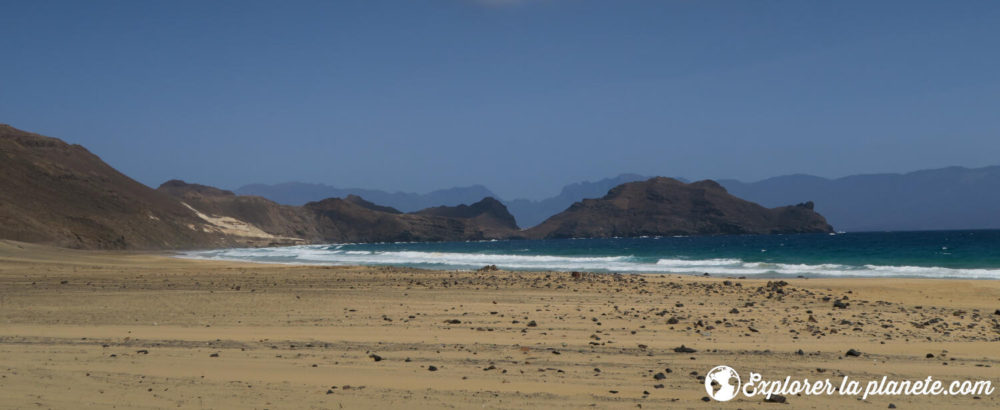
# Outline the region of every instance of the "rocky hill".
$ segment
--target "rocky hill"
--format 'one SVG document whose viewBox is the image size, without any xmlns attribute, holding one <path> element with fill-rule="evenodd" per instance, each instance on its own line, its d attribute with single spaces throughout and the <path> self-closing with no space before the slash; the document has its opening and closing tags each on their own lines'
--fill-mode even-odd
<svg viewBox="0 0 1000 410">
<path fill-rule="evenodd" d="M 153 249 L 225 246 L 237 242 L 212 230 L 197 214 L 169 196 L 154 190 L 120 173 L 81 146 L 68 144 L 58 139 L 22 131 L 6 125 L 0 125 L 0 238 L 51 244 L 64 247 L 110 249 Z"/>
<path fill-rule="evenodd" d="M 392 207 L 379 205 L 364 199 L 360 196 L 351 194 L 344 198 L 345 201 L 349 202 L 367 209 L 376 211 L 385 212 L 393 214 L 398 214 L 402 213 L 402 212 Z"/>
<path fill-rule="evenodd" d="M 309 203 L 302 207 L 282 205 L 260 197 L 239 195 L 213 187 L 174 180 L 163 184 L 158 190 L 170 195 L 205 217 L 218 221 L 225 221 L 235 229 L 260 230 L 259 234 L 271 235 L 274 244 L 333 242 L 456 241 L 511 237 L 517 230 L 512 217 L 498 201 L 488 198 L 470 206 L 440 207 L 406 215 L 393 208 L 375 204 L 355 195 L 344 198 L 331 198 Z M 510 221 L 508 226 L 498 221 Z"/>
<path fill-rule="evenodd" d="M 505 203 L 520 225 L 527 227 L 538 225 L 548 218 L 564 210 L 574 203 L 589 198 L 596 198 L 604 195 L 611 189 L 624 183 L 646 180 L 648 177 L 635 174 L 622 174 L 612 178 L 607 178 L 596 181 L 587 181 L 570 184 L 563 187 L 558 195 L 540 200 L 514 199 Z"/>
<path fill-rule="evenodd" d="M 487 197 L 480 201 L 471 205 L 445 206 L 441 206 L 430 208 L 415 212 L 414 214 L 454 218 L 474 221 L 478 226 L 499 232 L 508 231 L 516 231 L 519 229 L 514 217 L 508 210 L 506 206 L 496 199 L 491 197 Z"/>
<path fill-rule="evenodd" d="M 832 228 L 821 215 L 813 211 L 812 202 L 770 209 L 731 195 L 716 182 L 707 180 L 687 184 L 671 178 L 656 177 L 645 181 L 622 184 L 612 189 L 603 198 L 583 200 L 524 233 L 527 238 L 543 238 L 635 237 L 640 236 L 671 235 L 764 234 L 832 232 Z"/>
<path fill-rule="evenodd" d="M 497 220 L 509 220 L 512 224 L 513 218 L 500 203 L 501 209 L 494 209 L 488 206 L 481 206 L 482 202 L 495 201 L 488 198 L 472 206 L 448 207 L 440 207 L 409 214 L 387 211 L 365 206 L 349 199 L 331 198 L 321 201 L 308 203 L 303 208 L 313 212 L 316 216 L 318 228 L 326 241 L 348 242 L 455 241 L 509 238 L 517 234 L 516 224 L 512 229 L 501 225 Z"/>
</svg>

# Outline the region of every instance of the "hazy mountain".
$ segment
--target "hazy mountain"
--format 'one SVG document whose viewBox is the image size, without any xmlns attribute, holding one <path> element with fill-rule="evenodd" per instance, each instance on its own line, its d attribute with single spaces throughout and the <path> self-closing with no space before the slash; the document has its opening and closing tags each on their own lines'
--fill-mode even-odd
<svg viewBox="0 0 1000 410">
<path fill-rule="evenodd" d="M 525 236 L 532 238 L 593 238 L 674 235 L 776 234 L 781 233 L 818 233 L 831 232 L 832 228 L 823 217 L 813 210 L 813 203 L 809 202 L 769 209 L 757 204 L 735 197 L 714 181 L 706 180 L 687 184 L 671 178 L 657 177 L 645 181 L 625 183 L 614 188 L 600 199 L 587 199 L 575 203 L 566 210 L 525 232 Z"/>
<path fill-rule="evenodd" d="M 303 205 L 309 202 L 319 201 L 328 198 L 346 198 L 352 195 L 358 196 L 379 205 L 391 207 L 403 212 L 411 212 L 437 206 L 454 206 L 474 203 L 486 197 L 497 197 L 494 193 L 483 186 L 477 185 L 438 190 L 422 194 L 415 193 L 393 192 L 356 188 L 338 188 L 323 184 L 316 184 L 296 182 L 273 184 L 251 184 L 236 189 L 235 193 L 242 195 L 252 195 L 264 197 L 281 204 L 292 205 Z"/>
<path fill-rule="evenodd" d="M 541 200 L 516 199 L 506 202 L 507 207 L 514 216 L 518 224 L 523 227 L 531 227 L 564 210 L 574 203 L 586 198 L 598 198 L 604 196 L 612 188 L 624 183 L 644 180 L 648 177 L 635 174 L 624 174 L 614 177 L 592 182 L 588 181 L 570 184 L 563 187 L 559 195 Z"/>
<path fill-rule="evenodd" d="M 777 177 L 751 183 L 729 180 L 718 181 L 731 193 L 747 200 L 770 206 L 814 200 L 816 210 L 824 215 L 836 229 L 848 231 L 976 229 L 1000 229 L 1000 166 L 973 169 L 957 167 L 917 171 L 904 174 L 876 174 L 851 176 L 835 179 L 829 179 L 806 175 L 793 175 Z"/>
</svg>

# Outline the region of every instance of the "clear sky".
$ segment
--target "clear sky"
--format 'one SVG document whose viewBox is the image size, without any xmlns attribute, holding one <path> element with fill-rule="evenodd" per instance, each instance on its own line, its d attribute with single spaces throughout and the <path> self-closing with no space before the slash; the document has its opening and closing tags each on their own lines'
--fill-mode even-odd
<svg viewBox="0 0 1000 410">
<path fill-rule="evenodd" d="M 832 177 L 859 173 L 904 171 L 952 165 L 979 166 L 1000 164 L 1000 1 L 576 1 L 572 0 L 332 1 L 0 1 L 0 6 L 0 122 L 83 145 L 126 174 L 154 187 L 172 177 L 234 189 L 246 183 L 296 181 L 416 192 L 461 185 L 484 184 L 505 198 L 549 196 L 565 184 L 631 172 L 652 175 L 753 180 L 794 172 Z"/>
</svg>

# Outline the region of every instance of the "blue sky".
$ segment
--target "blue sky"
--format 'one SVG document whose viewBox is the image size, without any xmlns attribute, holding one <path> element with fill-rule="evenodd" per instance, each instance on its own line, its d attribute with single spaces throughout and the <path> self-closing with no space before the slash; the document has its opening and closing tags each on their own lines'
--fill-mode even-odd
<svg viewBox="0 0 1000 410">
<path fill-rule="evenodd" d="M 1000 164 L 1000 2 L 845 1 L 452 1 L 329 1 L 307 2 L 202 1 L 0 1 L 0 122 L 83 145 L 125 173 L 153 187 L 172 177 L 229 188 L 256 182 L 299 181 L 416 192 L 459 185 L 484 184 L 505 198 L 549 196 L 567 183 L 632 172 L 651 175 L 754 180 L 793 172 L 832 177 L 859 173 L 904 171 L 952 165 L 980 166 Z"/>
</svg>

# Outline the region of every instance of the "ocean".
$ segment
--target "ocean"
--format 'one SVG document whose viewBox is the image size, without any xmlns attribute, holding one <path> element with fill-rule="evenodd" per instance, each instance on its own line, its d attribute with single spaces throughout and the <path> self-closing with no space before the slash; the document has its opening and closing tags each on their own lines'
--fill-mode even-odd
<svg viewBox="0 0 1000 410">
<path fill-rule="evenodd" d="M 971 230 L 967 231 L 879 232 L 827 234 L 645 237 L 641 238 L 520 240 L 424 243 L 330 244 L 267 248 L 228 249 L 184 252 L 180 257 L 294 264 L 338 265 L 387 265 L 450 270 L 478 269 L 486 265 L 495 265 L 502 269 L 606 272 L 611 273 L 676 273 L 696 275 L 766 277 L 891 277 L 1000 279 L 1000 230 Z"/>
</svg>

